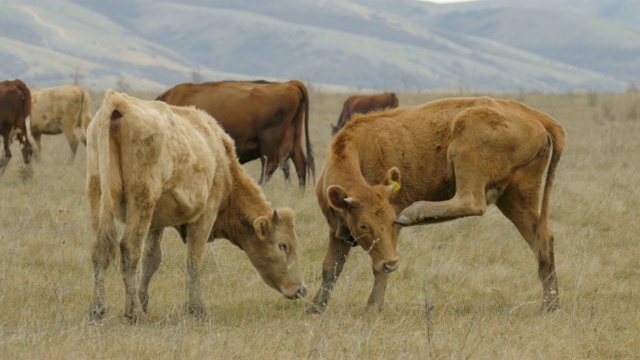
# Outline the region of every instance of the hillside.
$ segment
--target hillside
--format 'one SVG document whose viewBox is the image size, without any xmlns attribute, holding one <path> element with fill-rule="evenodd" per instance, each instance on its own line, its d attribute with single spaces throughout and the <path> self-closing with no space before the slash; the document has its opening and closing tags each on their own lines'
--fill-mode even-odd
<svg viewBox="0 0 640 360">
<path fill-rule="evenodd" d="M 76 82 L 93 89 L 115 88 L 159 91 L 176 83 L 195 80 L 248 79 L 259 78 L 300 80 L 346 88 L 378 90 L 439 89 L 464 89 L 482 91 L 573 91 L 578 90 L 623 91 L 632 82 L 640 80 L 640 27 L 632 20 L 640 18 L 640 6 L 631 1 L 525 0 L 517 3 L 500 0 L 489 0 L 448 5 L 440 5 L 412 0 L 276 0 L 258 4 L 251 0 L 122 1 L 76 0 L 45 1 L 41 0 L 5 1 L 0 19 L 0 78 L 21 78 L 34 88 Z"/>
</svg>

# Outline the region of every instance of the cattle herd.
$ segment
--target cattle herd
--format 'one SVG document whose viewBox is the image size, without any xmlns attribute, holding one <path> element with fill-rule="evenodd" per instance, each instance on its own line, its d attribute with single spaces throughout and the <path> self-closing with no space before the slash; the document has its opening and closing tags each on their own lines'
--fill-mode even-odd
<svg viewBox="0 0 640 360">
<path fill-rule="evenodd" d="M 39 153 L 41 135 L 64 134 L 69 143 L 72 161 L 80 142 L 87 146 L 87 195 L 95 238 L 93 243 L 94 289 L 89 316 L 98 321 L 105 314 L 105 273 L 119 256 L 126 297 L 124 315 L 134 322 L 144 318 L 149 300 L 148 287 L 162 260 L 161 241 L 164 228 L 175 227 L 187 247 L 187 308 L 194 316 L 206 313 L 200 289 L 200 269 L 206 243 L 223 237 L 244 251 L 266 284 L 290 299 L 303 298 L 307 292 L 300 266 L 301 256 L 294 228 L 294 211 L 288 208 L 272 209 L 260 188 L 279 167 L 286 171 L 289 158 L 293 161 L 300 188 L 315 178 L 315 165 L 309 131 L 309 95 L 303 82 L 231 81 L 177 84 L 150 102 L 108 89 L 96 114 L 91 119 L 88 91 L 73 85 L 31 90 L 19 79 L 0 82 L 0 131 L 5 149 L 0 160 L 0 177 L 9 163 L 11 140 L 18 139 L 25 166 Z M 371 256 L 374 284 L 365 309 L 382 309 L 388 276 L 401 265 L 395 249 L 402 227 L 447 221 L 463 217 L 484 215 L 488 205 L 494 204 L 514 225 L 535 254 L 543 290 L 542 309 L 550 312 L 560 306 L 554 259 L 553 235 L 549 227 L 550 193 L 556 167 L 563 151 L 566 135 L 562 126 L 549 116 L 517 102 L 483 97 L 438 100 L 414 107 L 399 107 L 395 93 L 348 97 L 335 127 L 325 163 L 316 183 L 316 198 L 329 227 L 328 247 L 322 267 L 322 280 L 308 312 L 323 312 L 352 247 L 360 246 Z M 241 164 L 256 159 L 262 161 L 262 174 L 257 184 L 246 174 Z M 115 222 L 125 224 L 120 233 Z"/>
</svg>

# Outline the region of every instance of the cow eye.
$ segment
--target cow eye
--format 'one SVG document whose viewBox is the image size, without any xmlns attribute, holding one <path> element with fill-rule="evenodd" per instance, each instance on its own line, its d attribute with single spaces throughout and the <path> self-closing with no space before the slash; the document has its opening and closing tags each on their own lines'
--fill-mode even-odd
<svg viewBox="0 0 640 360">
<path fill-rule="evenodd" d="M 287 250 L 287 245 L 284 243 L 279 243 L 279 249 L 286 252 Z"/>
</svg>

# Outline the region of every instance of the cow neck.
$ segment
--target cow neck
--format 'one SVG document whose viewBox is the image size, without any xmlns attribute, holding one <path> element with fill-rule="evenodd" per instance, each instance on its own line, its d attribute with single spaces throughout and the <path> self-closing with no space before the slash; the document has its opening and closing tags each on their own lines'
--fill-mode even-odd
<svg viewBox="0 0 640 360">
<path fill-rule="evenodd" d="M 235 245 L 242 248 L 244 243 L 253 237 L 255 233 L 253 225 L 255 219 L 261 216 L 269 216 L 274 211 L 267 202 L 260 187 L 253 181 L 249 178 L 237 162 L 233 161 L 230 165 L 231 171 L 231 186 L 228 197 L 221 207 L 214 228 L 214 233 L 215 237 L 226 238 Z"/>
<path fill-rule="evenodd" d="M 332 160 L 333 166 L 332 177 L 337 180 L 336 182 L 343 186 L 347 190 L 355 188 L 368 187 L 370 186 L 366 180 L 362 171 L 360 160 L 357 148 L 349 145 L 350 151 L 344 152 L 340 155 L 336 154 L 332 155 Z"/>
</svg>

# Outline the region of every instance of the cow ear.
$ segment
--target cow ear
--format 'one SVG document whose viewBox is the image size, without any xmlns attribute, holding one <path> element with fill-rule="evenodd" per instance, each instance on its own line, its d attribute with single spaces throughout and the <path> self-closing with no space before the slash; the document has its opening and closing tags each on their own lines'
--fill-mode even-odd
<svg viewBox="0 0 640 360">
<path fill-rule="evenodd" d="M 350 207 L 358 206 L 358 203 L 354 199 L 347 195 L 346 190 L 340 186 L 336 185 L 328 186 L 327 192 L 327 196 L 330 206 L 336 209 L 340 210 L 344 210 Z"/>
<path fill-rule="evenodd" d="M 270 228 L 269 220 L 264 216 L 259 216 L 253 223 L 254 230 L 256 234 L 260 240 L 266 240 L 269 234 Z"/>
<path fill-rule="evenodd" d="M 399 169 L 395 167 L 393 167 L 388 170 L 384 181 L 384 185 L 389 187 L 392 193 L 397 193 L 401 188 L 401 177 Z"/>
</svg>

